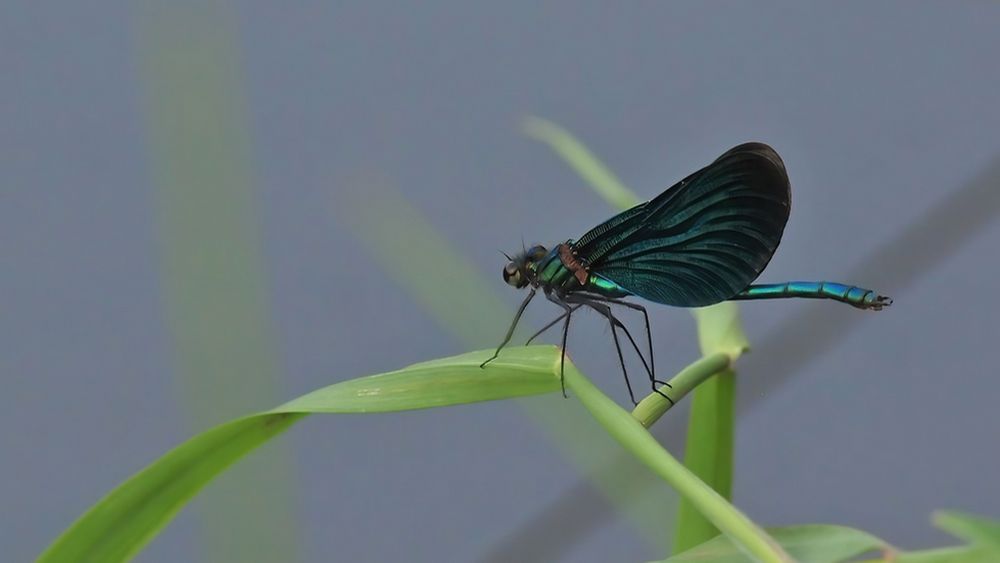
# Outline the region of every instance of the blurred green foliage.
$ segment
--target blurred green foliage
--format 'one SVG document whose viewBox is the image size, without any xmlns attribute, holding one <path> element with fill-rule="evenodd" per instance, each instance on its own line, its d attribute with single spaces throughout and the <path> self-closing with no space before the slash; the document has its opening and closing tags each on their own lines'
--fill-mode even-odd
<svg viewBox="0 0 1000 563">
<path fill-rule="evenodd" d="M 139 9 L 139 49 L 150 140 L 150 160 L 157 196 L 155 201 L 165 312 L 172 338 L 180 410 L 192 431 L 276 402 L 281 394 L 270 323 L 265 268 L 260 248 L 259 221 L 247 119 L 233 17 L 226 3 L 144 3 Z M 299 541 L 293 497 L 296 475 L 287 443 L 271 447 L 215 484 L 196 507 L 205 559 L 217 563 L 263 560 L 297 561 Z"/>
</svg>

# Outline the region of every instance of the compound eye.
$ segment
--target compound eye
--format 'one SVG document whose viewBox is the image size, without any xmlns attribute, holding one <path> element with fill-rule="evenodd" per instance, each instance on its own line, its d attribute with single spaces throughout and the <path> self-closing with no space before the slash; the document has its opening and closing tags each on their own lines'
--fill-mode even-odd
<svg viewBox="0 0 1000 563">
<path fill-rule="evenodd" d="M 522 287 L 522 276 L 520 270 L 512 263 L 506 266 L 503 270 L 503 278 L 506 283 L 514 287 Z"/>
</svg>

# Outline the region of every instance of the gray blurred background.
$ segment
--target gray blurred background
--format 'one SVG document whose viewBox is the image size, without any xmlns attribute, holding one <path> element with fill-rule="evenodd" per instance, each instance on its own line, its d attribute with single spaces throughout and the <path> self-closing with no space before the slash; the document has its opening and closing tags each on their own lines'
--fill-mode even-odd
<svg viewBox="0 0 1000 563">
<path fill-rule="evenodd" d="M 528 114 L 548 118 L 575 133 L 643 198 L 650 197 L 741 141 L 765 140 L 783 155 L 792 180 L 794 205 L 783 243 L 761 280 L 828 279 L 874 287 L 897 299 L 891 310 L 872 315 L 834 304 L 790 301 L 746 304 L 742 316 L 755 351 L 741 361 L 734 502 L 766 526 L 824 521 L 860 527 L 907 548 L 948 543 L 928 522 L 932 509 L 955 508 L 999 517 L 995 363 L 1000 195 L 999 7 L 985 2 L 855 4 L 837 9 L 798 3 L 431 3 L 414 6 L 357 2 L 100 2 L 52 4 L 14 1 L 0 9 L 0 447 L 0 543 L 9 561 L 28 560 L 113 486 L 198 430 L 338 381 L 497 343 L 520 296 L 500 281 L 501 250 L 577 237 L 613 212 L 553 152 L 518 128 Z M 584 452 L 588 437 L 571 418 L 538 414 L 572 411 L 573 399 L 543 398 L 392 415 L 311 417 L 212 485 L 139 556 L 140 561 L 552 561 L 639 561 L 661 556 L 673 512 L 670 494 L 640 469 L 623 465 L 613 447 Z M 624 405 L 627 399 L 604 323 L 592 316 L 574 324 L 570 347 L 577 364 Z M 652 307 L 658 367 L 667 376 L 698 357 L 693 321 L 684 310 Z M 682 452 L 686 408 L 660 421 L 655 432 L 674 453 Z M 630 492 L 617 497 L 590 477 L 603 470 Z M 556 311 L 537 303 L 528 322 L 538 327 Z M 421 270 L 428 265 L 459 287 L 434 281 Z"/>
</svg>

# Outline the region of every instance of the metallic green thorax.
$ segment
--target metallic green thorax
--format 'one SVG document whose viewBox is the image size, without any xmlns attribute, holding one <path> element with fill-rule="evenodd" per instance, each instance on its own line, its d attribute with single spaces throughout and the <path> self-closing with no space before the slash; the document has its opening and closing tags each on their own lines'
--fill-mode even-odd
<svg viewBox="0 0 1000 563">
<path fill-rule="evenodd" d="M 560 256 L 560 248 L 564 245 L 557 245 L 550 250 L 540 260 L 526 264 L 532 278 L 532 284 L 538 287 L 554 291 L 561 294 L 583 291 L 611 298 L 625 297 L 632 294 L 615 283 L 598 275 L 587 272 L 585 283 L 581 284 L 574 272 L 567 265 Z M 564 244 L 568 246 L 572 246 L 573 240 L 568 240 Z"/>
</svg>

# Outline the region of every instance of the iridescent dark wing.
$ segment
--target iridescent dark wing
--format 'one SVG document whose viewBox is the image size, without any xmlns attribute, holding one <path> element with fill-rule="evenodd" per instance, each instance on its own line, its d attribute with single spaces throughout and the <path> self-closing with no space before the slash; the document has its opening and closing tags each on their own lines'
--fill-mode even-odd
<svg viewBox="0 0 1000 563">
<path fill-rule="evenodd" d="M 654 302 L 683 307 L 705 306 L 731 298 L 748 286 L 764 269 L 778 246 L 790 212 L 790 188 L 784 165 L 776 152 L 764 143 L 746 143 L 731 149 L 709 165 L 694 173 L 650 201 L 627 210 L 591 230 L 572 245 L 591 272 L 609 279 L 635 295 Z"/>
</svg>

